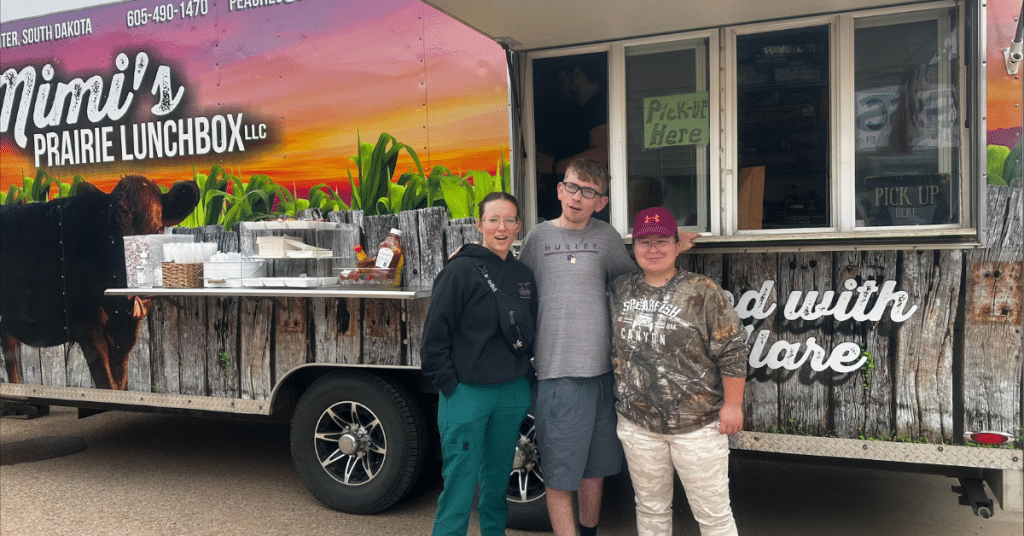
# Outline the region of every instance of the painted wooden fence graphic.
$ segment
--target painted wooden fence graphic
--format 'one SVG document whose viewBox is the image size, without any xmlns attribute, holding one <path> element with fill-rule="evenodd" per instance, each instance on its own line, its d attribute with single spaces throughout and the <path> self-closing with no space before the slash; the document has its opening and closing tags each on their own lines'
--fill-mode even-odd
<svg viewBox="0 0 1024 536">
<path fill-rule="evenodd" d="M 737 307 L 751 327 L 752 356 L 745 399 L 746 429 L 849 438 L 858 437 L 937 442 L 954 441 L 965 431 L 996 430 L 1019 435 L 1022 427 L 1021 393 L 1024 371 L 1022 364 L 1022 260 L 1021 185 L 1019 179 L 1012 187 L 988 186 L 988 247 L 968 250 L 942 249 L 873 250 L 806 253 L 754 253 L 685 256 L 682 267 L 714 278 L 738 300 Z M 858 286 L 873 281 L 879 288 L 888 281 L 907 296 L 906 312 L 911 305 L 917 309 L 901 322 L 893 320 L 894 304 L 878 320 L 860 321 L 829 315 L 812 320 L 787 320 L 784 309 L 791 294 L 812 291 L 842 293 L 850 280 Z M 815 371 L 809 357 L 797 366 L 812 339 L 828 359 L 837 346 L 856 343 L 865 362 L 853 372 Z M 742 296 L 758 295 L 768 281 L 772 283 L 761 307 L 774 309 L 761 319 L 743 311 Z M 785 364 L 755 366 L 758 332 L 764 332 L 762 346 L 767 354 L 779 340 L 786 342 L 774 356 Z M 794 356 L 787 358 L 781 349 L 794 348 Z"/>
<path fill-rule="evenodd" d="M 682 267 L 722 282 L 750 330 L 752 353 L 745 401 L 746 429 L 847 438 L 861 437 L 951 443 L 966 430 L 994 430 L 1019 433 L 1021 425 L 1022 341 L 1021 330 L 1022 244 L 1020 180 L 1011 187 L 989 186 L 988 247 L 971 250 L 928 249 L 684 255 Z M 274 385 L 294 367 L 308 363 L 419 366 L 418 343 L 429 300 L 188 296 L 154 298 L 130 359 L 129 390 L 255 400 L 268 400 Z M 479 237 L 472 220 L 446 220 L 442 207 L 364 218 L 360 212 L 333 212 L 326 219 L 343 223 L 344 232 L 332 234 L 328 245 L 343 253 L 358 241 L 365 246 L 378 244 L 392 226 L 402 229 L 406 259 L 405 285 L 429 286 L 450 253 Z M 90 388 L 89 371 L 77 347 L 19 347 L 24 383 Z M 217 241 L 225 251 L 248 250 L 254 237 L 206 227 L 195 231 L 201 241 Z M 309 244 L 321 239 L 308 235 Z"/>
</svg>

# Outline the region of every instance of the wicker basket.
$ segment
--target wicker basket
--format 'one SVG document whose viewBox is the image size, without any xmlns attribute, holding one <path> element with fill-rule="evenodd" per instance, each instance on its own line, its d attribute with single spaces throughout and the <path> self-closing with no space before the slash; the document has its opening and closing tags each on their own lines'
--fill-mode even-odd
<svg viewBox="0 0 1024 536">
<path fill-rule="evenodd" d="M 162 281 L 164 287 L 175 288 L 198 288 L 203 287 L 203 263 L 180 263 L 162 262 Z"/>
</svg>

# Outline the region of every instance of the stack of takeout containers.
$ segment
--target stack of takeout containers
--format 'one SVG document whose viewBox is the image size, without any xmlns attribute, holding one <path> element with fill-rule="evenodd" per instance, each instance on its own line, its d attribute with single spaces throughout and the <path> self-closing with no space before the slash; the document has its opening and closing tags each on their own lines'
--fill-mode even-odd
<svg viewBox="0 0 1024 536">
<path fill-rule="evenodd" d="M 240 263 L 260 263 L 259 274 L 248 275 L 254 265 L 242 270 L 242 287 L 272 287 L 320 288 L 339 284 L 334 272 L 344 261 L 337 255 L 351 246 L 342 241 L 342 236 L 350 234 L 342 231 L 342 224 L 336 222 L 287 220 L 283 221 L 243 222 L 240 227 Z"/>
<path fill-rule="evenodd" d="M 331 249 L 317 247 L 307 244 L 300 238 L 286 235 L 280 236 L 261 236 L 257 238 L 258 256 L 265 258 L 325 258 L 333 256 Z"/>
<path fill-rule="evenodd" d="M 221 287 L 236 288 L 244 286 L 255 286 L 252 281 L 257 281 L 266 274 L 265 262 L 259 259 L 245 258 L 238 253 L 218 253 L 203 263 L 203 278 L 205 287 Z"/>
</svg>

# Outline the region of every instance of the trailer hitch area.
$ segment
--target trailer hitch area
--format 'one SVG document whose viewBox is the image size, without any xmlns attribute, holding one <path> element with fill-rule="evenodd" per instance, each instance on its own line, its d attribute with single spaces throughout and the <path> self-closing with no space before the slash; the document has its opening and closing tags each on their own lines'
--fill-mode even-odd
<svg viewBox="0 0 1024 536">
<path fill-rule="evenodd" d="M 5 399 L 0 401 L 0 416 L 23 418 L 27 420 L 45 416 L 49 414 L 50 409 L 50 405 L 41 405 Z"/>
<path fill-rule="evenodd" d="M 971 506 L 974 514 L 986 519 L 991 518 L 993 514 L 993 501 L 988 498 L 984 488 L 983 479 L 971 477 L 959 477 L 960 486 L 951 486 L 952 491 L 960 494 L 959 500 L 959 504 Z"/>
</svg>

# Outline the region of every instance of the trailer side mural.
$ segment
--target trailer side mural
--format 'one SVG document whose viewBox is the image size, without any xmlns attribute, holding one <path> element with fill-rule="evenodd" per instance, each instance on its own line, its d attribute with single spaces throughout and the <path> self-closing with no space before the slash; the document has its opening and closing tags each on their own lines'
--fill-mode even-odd
<svg viewBox="0 0 1024 536">
<path fill-rule="evenodd" d="M 237 2 L 143 0 L 7 23 L 0 28 L 0 151 L 2 307 L 3 365 L 0 369 L 0 394 L 4 399 L 105 409 L 176 410 L 294 417 L 295 463 L 311 491 L 327 505 L 347 512 L 370 513 L 388 507 L 408 493 L 431 449 L 429 388 L 418 372 L 418 338 L 430 284 L 446 258 L 442 243 L 461 245 L 462 224 L 449 224 L 444 206 L 402 211 L 363 200 L 373 211 L 301 211 L 297 200 L 322 183 L 350 204 L 370 162 L 357 168 L 365 144 L 392 138 L 403 144 L 390 180 L 421 165 L 427 173 L 452 177 L 501 175 L 508 149 L 505 55 L 498 45 L 418 0 Z M 141 280 L 124 267 L 176 237 L 216 243 L 221 251 L 256 255 L 258 238 L 286 234 L 250 230 L 229 207 L 251 205 L 251 213 L 273 212 L 274 192 L 279 202 L 275 212 L 329 220 L 329 229 L 289 229 L 286 236 L 331 251 L 331 260 L 267 261 L 267 276 L 302 278 L 316 270 L 337 282 L 336 267 L 355 266 L 353 246 L 361 241 L 369 252 L 394 226 L 405 231 L 405 283 L 412 291 L 339 291 L 328 297 L 317 289 L 159 289 L 110 295 Z M 154 234 L 178 223 L 198 204 L 207 214 L 165 240 Z M 354 442 L 343 454 L 339 441 Z"/>
<path fill-rule="evenodd" d="M 491 169 L 508 146 L 505 61 L 499 45 L 416 0 L 321 2 L 302 0 L 263 3 L 190 1 L 174 3 L 147 1 L 112 5 L 3 24 L 3 106 L 0 182 L 4 193 L 40 168 L 68 183 L 77 173 L 107 192 L 126 173 L 142 174 L 161 185 L 192 177 L 193 170 L 206 173 L 214 162 L 242 177 L 263 173 L 299 192 L 323 181 L 346 190 L 348 158 L 355 153 L 357 130 L 370 143 L 384 131 L 416 149 L 424 163 L 441 163 L 454 170 Z"/>
<path fill-rule="evenodd" d="M 1014 446 L 1019 449 L 1024 445 L 1024 274 L 1024 158 L 1022 153 L 1024 138 L 1024 87 L 1021 83 L 1021 43 L 1024 38 L 1024 3 L 1002 1 L 987 4 L 986 89 L 986 156 L 986 221 L 981 223 L 988 233 L 985 249 L 966 252 L 964 306 L 967 320 L 963 338 L 962 391 L 964 395 L 962 414 L 964 432 L 995 430 L 1007 432 L 1015 437 Z"/>
<path fill-rule="evenodd" d="M 49 224 L 56 248 L 62 229 L 83 229 L 78 241 L 110 242 L 110 262 L 80 307 L 90 310 L 104 301 L 129 301 L 101 296 L 105 288 L 124 287 L 122 236 L 157 232 L 182 218 L 117 230 L 60 218 L 106 219 L 107 205 L 89 214 L 76 208 L 86 203 L 74 197 L 49 204 L 32 203 L 70 195 L 68 188 L 79 175 L 90 185 L 116 192 L 122 176 L 137 175 L 163 187 L 222 169 L 241 178 L 265 175 L 297 197 L 323 182 L 350 200 L 350 175 L 360 176 L 349 156 L 359 154 L 356 141 L 373 142 L 385 130 L 413 149 L 427 169 L 442 164 L 457 174 L 472 169 L 495 169 L 508 147 L 504 58 L 498 45 L 418 1 L 316 3 L 310 0 L 262 4 L 196 1 L 176 3 L 144 2 L 111 5 L 4 24 L 0 128 L 0 189 L 6 197 L 4 213 L 4 336 L 8 356 L 3 373 L 8 381 L 167 392 L 167 386 L 128 376 L 123 361 L 134 345 L 134 328 L 120 337 L 114 374 L 89 343 L 84 357 L 94 373 L 85 376 L 79 345 L 53 355 L 58 362 L 68 355 L 67 373 L 36 364 L 40 350 L 21 347 L 27 361 L 14 358 L 18 339 L 40 347 L 59 342 L 59 337 L 18 336 L 16 325 L 24 317 L 49 323 L 76 341 L 93 339 L 61 310 L 38 311 L 44 302 L 31 284 L 53 270 L 79 274 L 90 259 L 42 254 L 30 247 Z M 414 166 L 406 151 L 398 162 L 398 170 Z M 57 182 L 43 190 L 40 183 L 49 177 Z M 95 248 L 72 244 L 78 250 L 93 254 Z M 244 194 L 223 187 L 236 201 Z M 207 394 L 207 389 L 188 388 L 189 394 Z M 140 315 L 137 307 L 107 307 L 121 309 Z M 203 188 L 204 204 L 210 203 L 209 188 Z M 114 326 L 100 339 L 112 341 Z M 41 284 L 52 291 L 65 286 Z M 80 196 L 88 188 L 75 185 Z"/>
</svg>

